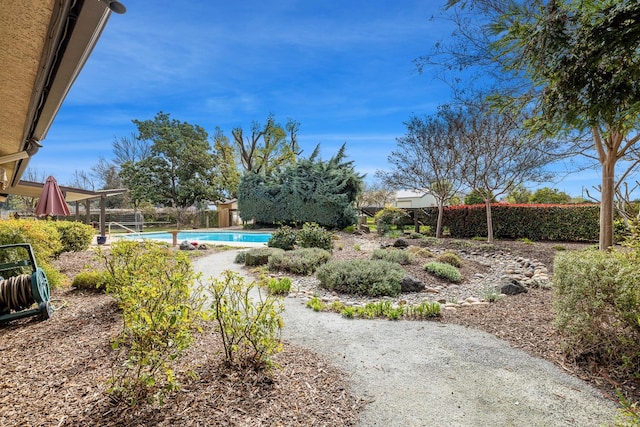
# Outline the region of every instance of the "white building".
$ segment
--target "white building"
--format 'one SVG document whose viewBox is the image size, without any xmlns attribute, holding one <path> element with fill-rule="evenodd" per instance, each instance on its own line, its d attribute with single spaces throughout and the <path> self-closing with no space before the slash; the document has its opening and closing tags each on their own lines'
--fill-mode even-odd
<svg viewBox="0 0 640 427">
<path fill-rule="evenodd" d="M 394 206 L 400 208 L 424 208 L 437 206 L 437 200 L 429 193 L 424 191 L 400 190 L 395 193 L 395 199 Z"/>
</svg>

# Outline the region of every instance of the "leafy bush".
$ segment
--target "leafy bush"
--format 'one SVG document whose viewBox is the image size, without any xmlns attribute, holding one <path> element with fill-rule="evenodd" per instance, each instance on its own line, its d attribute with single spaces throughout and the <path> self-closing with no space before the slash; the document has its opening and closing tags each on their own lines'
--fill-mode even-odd
<svg viewBox="0 0 640 427">
<path fill-rule="evenodd" d="M 287 277 L 279 278 L 273 278 L 266 280 L 266 286 L 270 294 L 275 295 L 288 295 L 291 289 L 292 284 L 291 279 Z"/>
<path fill-rule="evenodd" d="M 462 276 L 457 268 L 449 264 L 438 262 L 430 262 L 425 265 L 424 268 L 427 272 L 437 277 L 456 283 L 462 281 Z"/>
<path fill-rule="evenodd" d="M 404 271 L 398 264 L 380 260 L 353 260 L 351 261 L 337 261 L 329 262 L 319 267 L 316 273 L 322 287 L 340 292 L 359 295 L 378 296 L 395 296 L 399 294 L 401 289 L 400 281 L 404 275 Z"/>
<path fill-rule="evenodd" d="M 282 226 L 273 232 L 271 237 L 268 242 L 269 247 L 279 248 L 285 250 L 289 250 L 294 249 L 298 235 L 297 231 L 292 228 L 288 226 Z"/>
<path fill-rule="evenodd" d="M 283 250 L 278 248 L 254 248 L 245 252 L 244 258 L 246 266 L 258 266 L 267 264 L 271 255 L 283 252 Z"/>
<path fill-rule="evenodd" d="M 109 381 L 111 394 L 133 405 L 142 399 L 162 401 L 166 394 L 179 389 L 180 385 L 173 370 L 174 360 L 182 354 L 192 343 L 197 318 L 200 313 L 200 302 L 193 296 L 199 294 L 193 287 L 199 276 L 194 273 L 188 257 L 179 251 L 172 251 L 167 245 L 151 241 L 139 242 L 125 240 L 112 243 L 110 253 L 98 252 L 106 267 L 106 289 L 117 301 L 122 311 L 123 330 L 113 342 L 113 348 L 119 350 L 121 361 Z"/>
<path fill-rule="evenodd" d="M 462 266 L 462 261 L 460 258 L 456 253 L 452 252 L 447 252 L 440 254 L 437 258 L 438 261 L 458 268 Z"/>
<path fill-rule="evenodd" d="M 326 307 L 326 305 L 317 297 L 315 296 L 308 301 L 307 300 L 306 306 L 317 312 L 324 311 Z"/>
<path fill-rule="evenodd" d="M 237 253 L 234 259 L 234 263 L 239 264 L 245 264 L 246 260 L 246 251 L 241 251 Z"/>
<path fill-rule="evenodd" d="M 406 251 L 399 249 L 393 248 L 388 249 L 377 249 L 373 251 L 371 259 L 376 260 L 383 260 L 396 263 L 403 265 L 411 264 L 413 260 L 413 255 Z"/>
<path fill-rule="evenodd" d="M 104 291 L 107 280 L 106 273 L 103 271 L 84 271 L 77 274 L 72 282 L 72 286 L 79 290 L 96 291 Z"/>
<path fill-rule="evenodd" d="M 268 259 L 268 266 L 269 270 L 284 270 L 295 274 L 306 275 L 313 274 L 319 266 L 327 262 L 331 256 L 329 252 L 323 249 L 315 248 L 303 248 L 290 251 L 273 253 Z"/>
<path fill-rule="evenodd" d="M 241 276 L 231 271 L 225 271 L 220 279 L 215 280 L 208 286 L 208 290 L 214 299 L 210 310 L 210 317 L 217 322 L 224 349 L 226 361 L 229 367 L 243 369 L 247 368 L 258 369 L 269 369 L 275 365 L 271 357 L 282 350 L 282 346 L 279 336 L 283 323 L 281 315 L 284 308 L 278 298 L 272 295 L 268 295 L 263 299 L 255 282 L 246 284 Z M 258 301 L 254 301 L 250 294 L 254 294 L 254 289 L 258 291 Z"/>
<path fill-rule="evenodd" d="M 0 245 L 6 245 L 20 243 L 29 243 L 32 247 L 37 266 L 43 269 L 48 280 L 49 285 L 53 289 L 63 284 L 66 279 L 51 263 L 57 254 L 61 253 L 62 247 L 60 235 L 53 221 L 37 221 L 18 219 L 12 219 L 8 220 L 0 220 Z M 0 262 L 11 262 L 24 259 L 25 255 L 24 251 L 20 250 L 5 250 L 0 253 Z M 31 271 L 22 271 L 23 274 Z"/>
<path fill-rule="evenodd" d="M 331 252 L 333 245 L 333 238 L 332 240 L 333 233 L 330 232 L 316 224 L 305 223 L 297 235 L 297 244 L 303 248 L 320 248 Z"/>
<path fill-rule="evenodd" d="M 555 323 L 563 334 L 565 351 L 571 358 L 587 361 L 592 358 L 604 365 L 617 368 L 618 372 L 623 372 L 630 376 L 638 374 L 637 369 L 640 364 L 640 328 L 638 314 L 640 310 L 640 293 L 637 288 L 640 281 L 640 252 L 627 253 L 594 251 L 587 250 L 578 252 L 558 252 L 555 257 L 553 278 Z"/>
<path fill-rule="evenodd" d="M 55 221 L 54 223 L 60 235 L 62 247 L 59 253 L 70 252 L 80 252 L 88 249 L 95 234 L 95 232 L 92 226 L 78 222 L 68 221 Z"/>
</svg>

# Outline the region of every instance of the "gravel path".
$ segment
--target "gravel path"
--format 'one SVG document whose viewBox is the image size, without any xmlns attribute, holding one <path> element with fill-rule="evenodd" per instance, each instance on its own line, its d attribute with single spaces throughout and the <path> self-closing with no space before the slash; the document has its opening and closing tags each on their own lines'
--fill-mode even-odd
<svg viewBox="0 0 640 427">
<path fill-rule="evenodd" d="M 611 422 L 615 414 L 615 404 L 601 397 L 598 391 L 546 361 L 532 357 L 487 333 L 459 326 L 427 321 L 350 320 L 333 313 L 315 313 L 305 307 L 299 298 L 286 298 L 285 305 L 283 339 L 322 355 L 352 376 L 351 386 L 354 393 L 369 402 L 361 416 L 359 426 L 431 426 L 436 425 L 459 426 L 595 426 Z M 225 269 L 243 272 L 239 265 L 232 263 L 237 251 L 227 251 L 195 260 L 195 267 L 207 277 L 217 276 Z"/>
</svg>

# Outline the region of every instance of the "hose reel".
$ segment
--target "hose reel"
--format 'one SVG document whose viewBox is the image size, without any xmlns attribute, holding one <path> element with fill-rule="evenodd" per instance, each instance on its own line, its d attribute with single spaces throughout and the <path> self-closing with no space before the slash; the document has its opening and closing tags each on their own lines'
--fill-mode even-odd
<svg viewBox="0 0 640 427">
<path fill-rule="evenodd" d="M 9 258 L 20 258 L 20 253 L 24 253 L 24 258 L 0 264 L 0 274 L 8 278 L 0 277 L 0 322 L 4 322 L 37 315 L 42 320 L 49 319 L 53 311 L 49 301 L 49 286 L 47 278 L 43 270 L 37 267 L 31 246 L 27 244 L 16 244 L 0 246 L 0 259 L 6 258 L 8 254 Z M 23 272 L 28 269 L 31 272 Z"/>
</svg>

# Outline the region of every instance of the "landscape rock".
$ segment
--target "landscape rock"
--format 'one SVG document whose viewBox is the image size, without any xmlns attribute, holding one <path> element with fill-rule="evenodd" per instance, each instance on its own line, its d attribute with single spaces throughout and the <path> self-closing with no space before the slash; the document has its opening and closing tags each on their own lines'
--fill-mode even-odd
<svg viewBox="0 0 640 427">
<path fill-rule="evenodd" d="M 417 292 L 421 291 L 425 288 L 425 284 L 422 282 L 414 279 L 409 276 L 405 276 L 401 281 L 401 292 Z"/>
<path fill-rule="evenodd" d="M 180 243 L 179 249 L 181 250 L 185 250 L 189 251 L 191 250 L 195 250 L 196 248 L 193 244 L 188 241 L 185 240 Z"/>
<path fill-rule="evenodd" d="M 500 287 L 500 293 L 507 295 L 516 295 L 522 293 L 526 293 L 527 291 L 526 287 L 521 284 L 518 280 L 512 278 L 508 278 L 503 280 Z"/>
<path fill-rule="evenodd" d="M 403 249 L 408 247 L 410 245 L 403 239 L 398 239 L 393 243 L 393 247 Z"/>
</svg>

